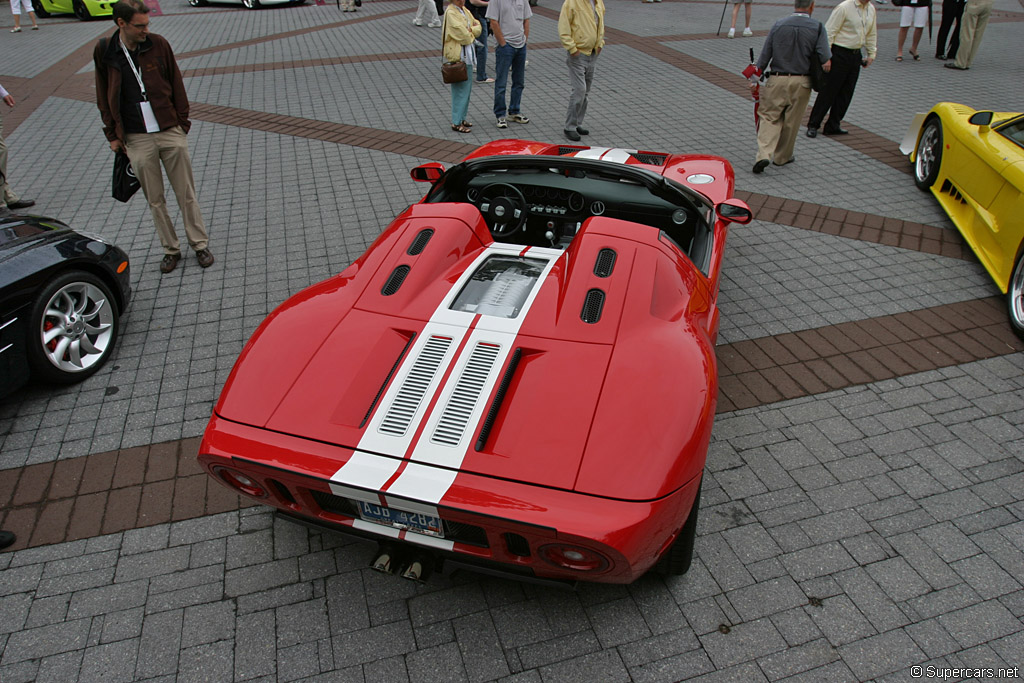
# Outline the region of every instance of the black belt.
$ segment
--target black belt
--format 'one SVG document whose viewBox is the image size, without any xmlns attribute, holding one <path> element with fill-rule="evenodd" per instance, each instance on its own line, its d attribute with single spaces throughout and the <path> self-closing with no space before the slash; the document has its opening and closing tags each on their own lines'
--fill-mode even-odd
<svg viewBox="0 0 1024 683">
<path fill-rule="evenodd" d="M 807 74 L 790 73 L 784 72 L 774 72 L 774 71 L 769 74 L 769 76 L 806 76 Z"/>
<path fill-rule="evenodd" d="M 838 49 L 843 50 L 848 52 L 861 53 L 861 48 L 849 48 L 839 45 L 832 44 L 832 50 Z"/>
</svg>

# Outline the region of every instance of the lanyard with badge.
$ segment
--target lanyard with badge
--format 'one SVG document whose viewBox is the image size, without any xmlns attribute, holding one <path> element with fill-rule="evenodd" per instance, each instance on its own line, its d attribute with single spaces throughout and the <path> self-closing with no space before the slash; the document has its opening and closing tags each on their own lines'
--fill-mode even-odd
<svg viewBox="0 0 1024 683">
<path fill-rule="evenodd" d="M 142 95 L 142 101 L 138 103 L 145 127 L 147 133 L 153 133 L 160 132 L 160 128 L 147 95 L 145 86 L 142 79 L 140 71 L 136 68 L 135 64 L 122 40 L 119 39 L 119 43 L 129 65 L 140 87 Z"/>
</svg>

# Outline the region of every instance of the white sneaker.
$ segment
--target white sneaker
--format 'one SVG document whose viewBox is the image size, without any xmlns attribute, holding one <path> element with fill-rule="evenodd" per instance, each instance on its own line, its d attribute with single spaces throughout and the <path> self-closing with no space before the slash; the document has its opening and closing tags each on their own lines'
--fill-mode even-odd
<svg viewBox="0 0 1024 683">
<path fill-rule="evenodd" d="M 438 20 L 434 20 L 427 24 L 427 26 L 433 28 L 437 28 L 442 26 L 442 22 Z"/>
<path fill-rule="evenodd" d="M 742 35 L 744 37 L 749 37 L 753 36 L 753 34 L 752 30 L 748 27 L 747 27 L 743 30 Z"/>
<path fill-rule="evenodd" d="M 417 18 L 412 21 L 414 26 L 423 26 L 423 25 L 422 21 Z"/>
<path fill-rule="evenodd" d="M 497 119 L 497 128 L 502 129 L 507 129 L 508 125 L 507 126 L 507 121 L 505 117 L 501 117 Z"/>
<path fill-rule="evenodd" d="M 734 28 L 730 28 L 728 32 L 727 37 L 731 39 L 735 37 L 735 30 Z"/>
</svg>

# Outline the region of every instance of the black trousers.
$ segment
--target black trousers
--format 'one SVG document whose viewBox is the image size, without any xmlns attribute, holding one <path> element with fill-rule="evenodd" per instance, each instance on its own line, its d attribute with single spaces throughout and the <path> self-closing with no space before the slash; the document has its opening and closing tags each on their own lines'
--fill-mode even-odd
<svg viewBox="0 0 1024 683">
<path fill-rule="evenodd" d="M 862 55 L 860 50 L 854 50 L 832 44 L 831 68 L 827 75 L 825 87 L 818 93 L 808 121 L 808 128 L 820 128 L 822 120 L 829 114 L 824 131 L 835 131 L 839 128 L 851 102 L 861 68 Z"/>
<path fill-rule="evenodd" d="M 955 58 L 959 45 L 960 22 L 965 6 L 965 0 L 943 0 L 942 11 L 942 18 L 938 34 L 936 52 L 937 57 L 944 55 L 949 59 Z M 951 38 L 947 49 L 947 37 Z M 952 37 L 948 36 L 952 28 Z"/>
</svg>

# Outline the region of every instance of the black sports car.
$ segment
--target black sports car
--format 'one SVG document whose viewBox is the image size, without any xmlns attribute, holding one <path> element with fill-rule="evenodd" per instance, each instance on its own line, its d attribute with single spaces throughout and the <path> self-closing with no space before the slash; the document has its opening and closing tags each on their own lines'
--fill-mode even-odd
<svg viewBox="0 0 1024 683">
<path fill-rule="evenodd" d="M 15 215 L 4 210 L 0 218 L 0 397 L 11 393 L 33 377 L 47 382 L 68 384 L 80 381 L 95 373 L 110 356 L 120 330 L 120 320 L 130 299 L 129 262 L 125 252 L 100 238 L 76 232 L 60 221 L 44 217 Z"/>
</svg>

